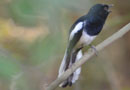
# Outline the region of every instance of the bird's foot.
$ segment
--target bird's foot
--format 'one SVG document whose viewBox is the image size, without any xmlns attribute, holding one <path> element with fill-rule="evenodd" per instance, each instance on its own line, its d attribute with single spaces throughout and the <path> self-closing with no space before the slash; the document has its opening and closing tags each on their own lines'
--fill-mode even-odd
<svg viewBox="0 0 130 90">
<path fill-rule="evenodd" d="M 94 52 L 96 56 L 98 56 L 98 52 L 95 46 L 94 45 L 90 45 L 91 48 Z"/>
</svg>

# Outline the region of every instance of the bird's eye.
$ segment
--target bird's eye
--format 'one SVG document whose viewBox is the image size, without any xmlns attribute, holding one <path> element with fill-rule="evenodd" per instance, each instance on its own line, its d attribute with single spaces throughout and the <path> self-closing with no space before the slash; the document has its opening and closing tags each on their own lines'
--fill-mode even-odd
<svg viewBox="0 0 130 90">
<path fill-rule="evenodd" d="M 108 11 L 108 8 L 106 7 L 103 8 L 105 9 L 103 10 Z"/>
</svg>

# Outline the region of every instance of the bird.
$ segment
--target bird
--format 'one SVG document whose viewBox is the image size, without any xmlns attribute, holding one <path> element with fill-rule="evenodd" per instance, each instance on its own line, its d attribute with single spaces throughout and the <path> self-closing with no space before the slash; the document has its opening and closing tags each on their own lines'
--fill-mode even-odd
<svg viewBox="0 0 130 90">
<path fill-rule="evenodd" d="M 65 52 L 64 56 L 59 69 L 58 77 L 59 77 L 68 69 L 83 56 L 82 49 L 83 48 L 88 45 L 91 45 L 91 43 L 101 31 L 104 25 L 107 18 L 111 11 L 110 9 L 113 5 L 114 4 L 107 5 L 109 4 L 95 4 L 95 5 L 91 7 L 87 14 L 82 16 L 76 20 L 74 24 L 71 26 L 69 34 L 68 44 L 66 49 Z M 78 79 L 81 71 L 81 67 L 80 67 L 74 72 L 65 80 L 61 83 L 60 84 L 59 86 L 64 88 L 68 86 L 72 86 L 72 84 L 74 84 Z"/>
</svg>

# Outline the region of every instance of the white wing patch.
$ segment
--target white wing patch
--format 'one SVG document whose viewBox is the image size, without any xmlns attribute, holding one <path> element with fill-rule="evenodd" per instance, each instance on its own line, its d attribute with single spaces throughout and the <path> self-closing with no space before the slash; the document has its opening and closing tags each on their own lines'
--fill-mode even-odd
<svg viewBox="0 0 130 90">
<path fill-rule="evenodd" d="M 70 36 L 69 40 L 72 40 L 75 34 L 76 33 L 83 28 L 83 22 L 79 22 L 75 27 L 70 34 Z"/>
</svg>

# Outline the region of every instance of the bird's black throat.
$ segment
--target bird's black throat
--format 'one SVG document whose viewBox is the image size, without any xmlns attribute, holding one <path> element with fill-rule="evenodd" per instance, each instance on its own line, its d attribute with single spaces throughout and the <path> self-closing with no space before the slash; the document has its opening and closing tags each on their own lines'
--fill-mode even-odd
<svg viewBox="0 0 130 90">
<path fill-rule="evenodd" d="M 96 16 L 94 15 L 89 17 L 88 15 L 87 18 L 85 27 L 85 31 L 88 32 L 86 33 L 92 36 L 98 35 L 101 31 L 106 20 L 106 18 L 101 18 L 100 16 Z"/>
</svg>

